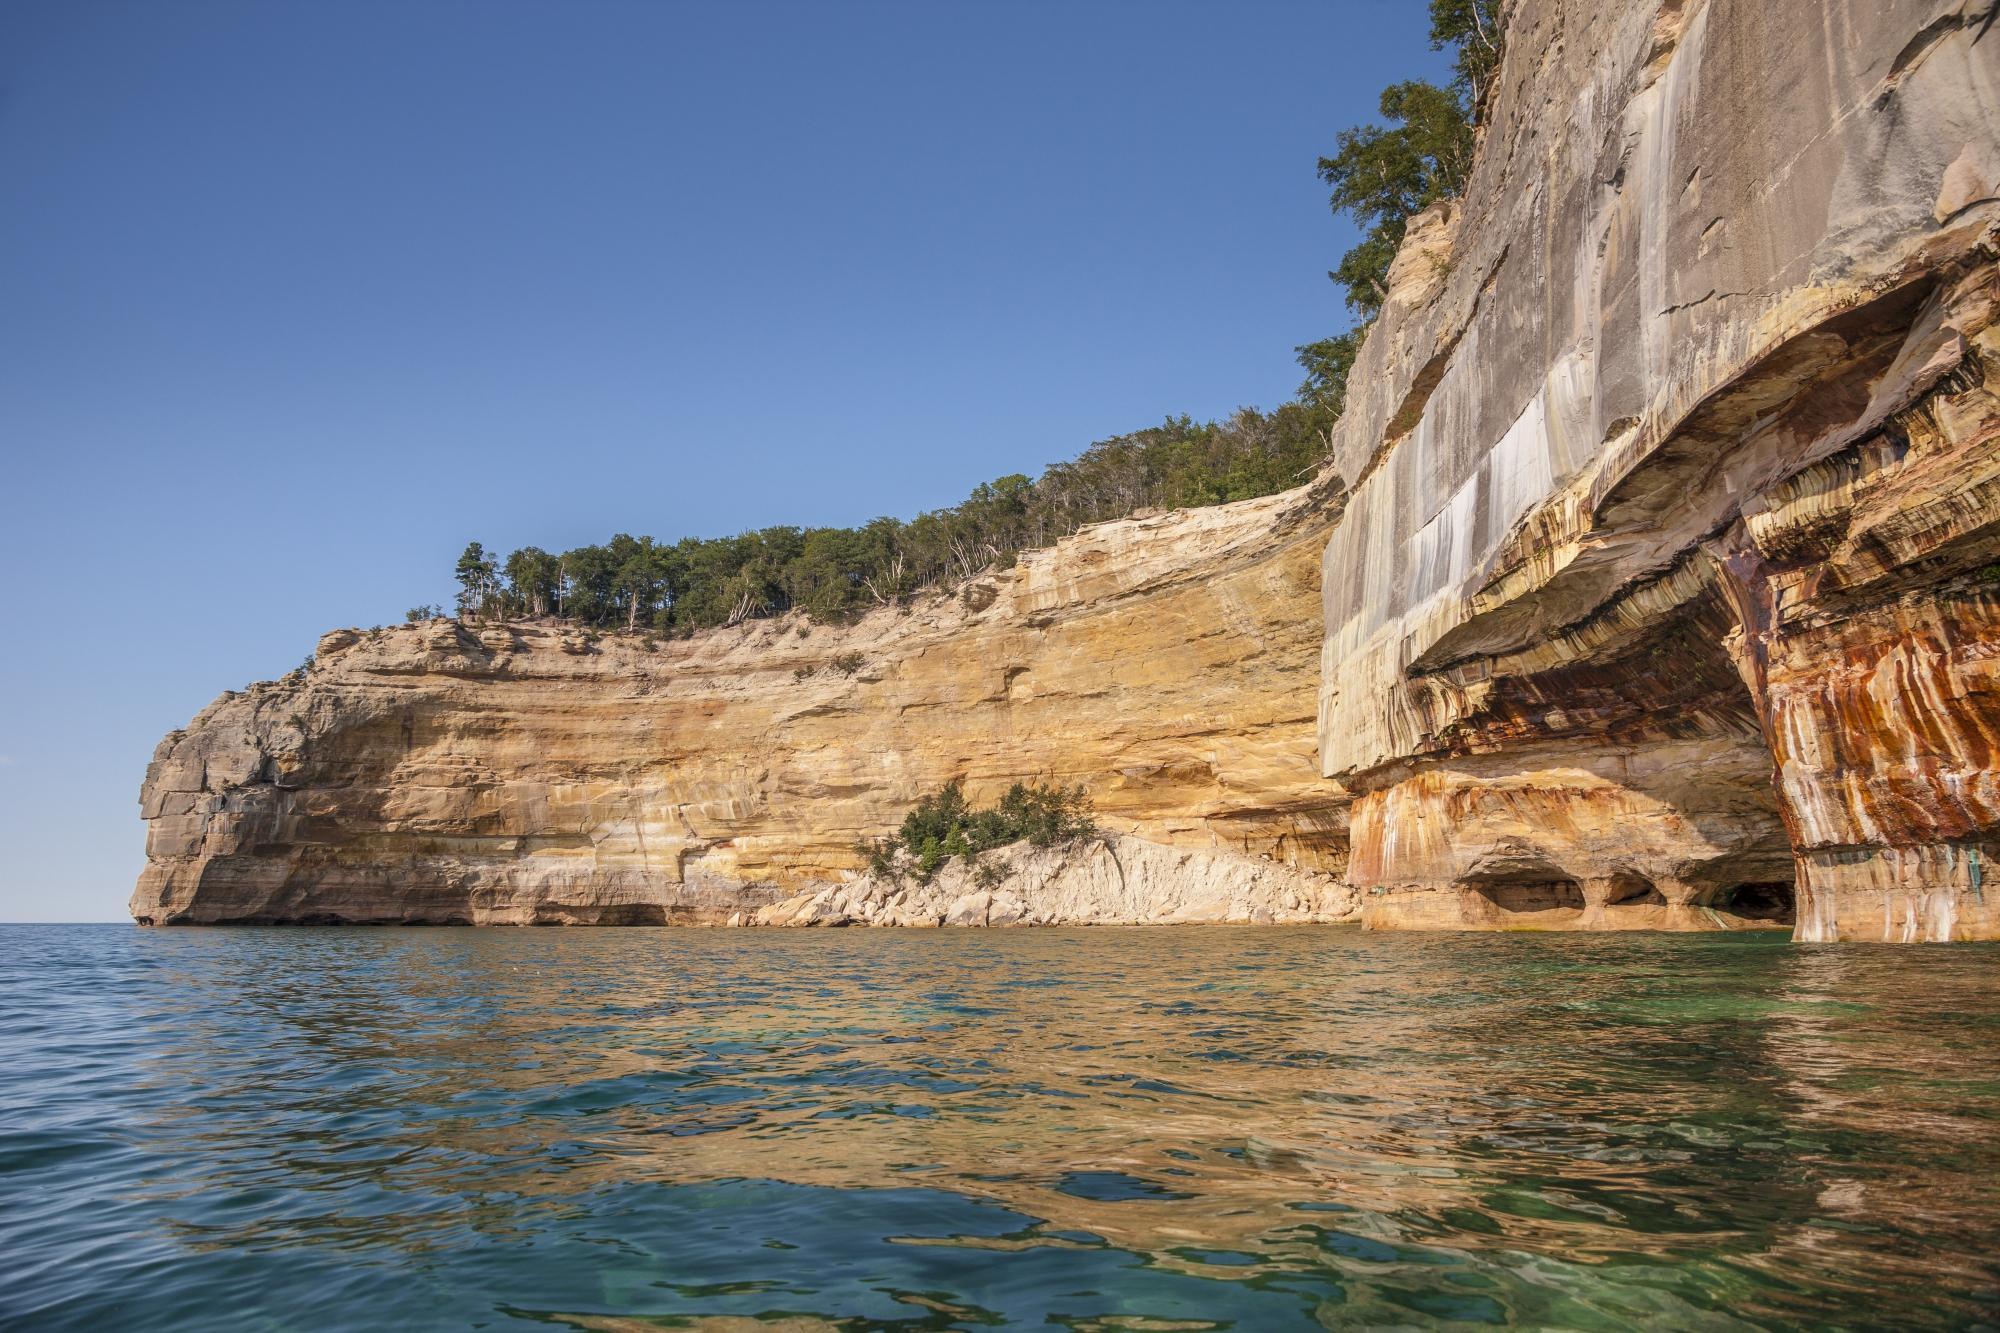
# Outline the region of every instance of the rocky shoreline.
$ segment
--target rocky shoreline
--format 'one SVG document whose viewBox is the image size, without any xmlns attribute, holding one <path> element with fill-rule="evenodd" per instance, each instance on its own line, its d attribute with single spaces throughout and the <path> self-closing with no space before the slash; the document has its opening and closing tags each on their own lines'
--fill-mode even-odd
<svg viewBox="0 0 2000 1333">
<path fill-rule="evenodd" d="M 1044 849 L 1021 843 L 982 854 L 975 863 L 954 859 L 926 883 L 912 876 L 888 877 L 867 874 L 807 891 L 731 919 L 729 924 L 751 926 L 1005 927 L 1012 926 L 1175 924 L 1300 924 L 1358 920 L 1356 896 L 1338 877 L 1237 855 L 1164 847 L 1132 837 L 1099 837 Z"/>
</svg>

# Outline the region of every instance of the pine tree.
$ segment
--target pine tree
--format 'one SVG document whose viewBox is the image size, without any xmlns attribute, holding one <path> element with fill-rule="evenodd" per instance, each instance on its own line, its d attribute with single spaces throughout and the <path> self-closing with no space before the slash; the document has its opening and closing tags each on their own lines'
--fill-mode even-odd
<svg viewBox="0 0 2000 1333">
<path fill-rule="evenodd" d="M 486 611 L 498 587 L 495 563 L 487 555 L 481 543 L 474 541 L 468 543 L 455 568 L 455 577 L 460 586 L 458 607 L 461 617 L 480 614 Z"/>
</svg>

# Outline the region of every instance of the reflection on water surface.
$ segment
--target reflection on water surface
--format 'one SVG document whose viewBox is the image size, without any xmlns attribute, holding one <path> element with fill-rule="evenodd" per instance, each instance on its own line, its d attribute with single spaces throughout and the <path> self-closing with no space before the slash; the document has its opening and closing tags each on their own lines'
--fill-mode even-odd
<svg viewBox="0 0 2000 1333">
<path fill-rule="evenodd" d="M 1770 936 L 1392 936 L 1329 928 L 933 932 L 140 930 L 117 927 L 3 927 L 0 1035 L 0 1321 L 75 1328 L 232 1327 L 1180 1328 L 1470 1324 L 1734 1329 L 1832 1322 L 1955 1325 L 1999 1319 L 2000 948 L 1801 947 Z"/>
</svg>

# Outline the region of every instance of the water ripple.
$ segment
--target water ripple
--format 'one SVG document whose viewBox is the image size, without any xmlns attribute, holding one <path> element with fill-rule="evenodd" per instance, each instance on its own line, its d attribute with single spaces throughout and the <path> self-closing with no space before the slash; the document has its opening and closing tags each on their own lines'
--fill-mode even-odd
<svg viewBox="0 0 2000 1333">
<path fill-rule="evenodd" d="M 638 1327 L 1197 1329 L 1429 1325 L 1716 1329 L 1838 1324 L 1957 1327 L 1999 1321 L 2000 948 L 1801 948 L 1767 937 L 1391 937 L 1334 928 L 955 932 L 141 930 L 118 927 L 0 927 L 0 1254 L 0 1323 L 41 1328 Z"/>
</svg>

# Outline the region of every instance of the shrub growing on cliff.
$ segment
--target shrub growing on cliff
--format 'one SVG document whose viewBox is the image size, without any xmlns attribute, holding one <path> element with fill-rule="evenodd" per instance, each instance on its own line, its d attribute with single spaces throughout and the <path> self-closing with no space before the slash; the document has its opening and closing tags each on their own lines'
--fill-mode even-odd
<svg viewBox="0 0 2000 1333">
<path fill-rule="evenodd" d="M 855 846 L 855 850 L 867 866 L 870 874 L 881 880 L 897 879 L 901 876 L 897 861 L 897 847 L 893 838 L 881 840 L 861 839 Z"/>
<path fill-rule="evenodd" d="M 1085 787 L 1014 784 L 994 807 L 978 810 L 965 799 L 961 784 L 956 781 L 922 798 L 909 810 L 897 831 L 881 841 L 863 843 L 859 848 L 877 878 L 896 878 L 907 872 L 926 884 L 953 856 L 973 862 L 982 852 L 1026 840 L 1035 847 L 1047 847 L 1099 834 Z"/>
<path fill-rule="evenodd" d="M 1307 375 L 1297 391 L 1301 399 L 1319 405 L 1331 419 L 1337 419 L 1344 412 L 1347 378 L 1361 345 L 1363 331 L 1356 330 L 1295 348 L 1296 359 Z"/>
<path fill-rule="evenodd" d="M 1374 317 L 1386 297 L 1388 271 L 1411 217 L 1432 204 L 1460 192 L 1470 169 L 1474 142 L 1469 110 L 1460 92 L 1412 80 L 1383 90 L 1379 107 L 1391 126 L 1366 125 L 1341 132 L 1335 155 L 1319 159 L 1319 175 L 1331 188 L 1330 202 L 1334 211 L 1347 213 L 1365 230 L 1362 242 L 1345 254 L 1331 277 L 1346 289 L 1348 306 L 1367 319 Z"/>
</svg>

